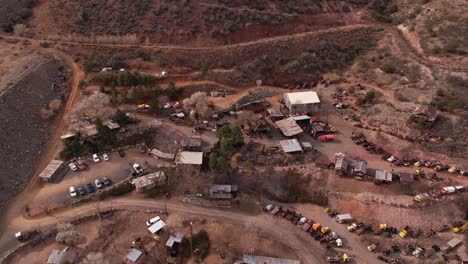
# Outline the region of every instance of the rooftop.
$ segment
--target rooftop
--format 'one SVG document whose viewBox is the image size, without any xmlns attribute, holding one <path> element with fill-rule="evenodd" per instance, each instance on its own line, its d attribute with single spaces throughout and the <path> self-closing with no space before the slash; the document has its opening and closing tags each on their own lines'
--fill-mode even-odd
<svg viewBox="0 0 468 264">
<path fill-rule="evenodd" d="M 203 162 L 203 152 L 195 152 L 183 151 L 179 153 L 179 154 L 176 161 L 176 164 L 184 164 L 197 165 L 201 165 Z"/>
<path fill-rule="evenodd" d="M 151 149 L 149 153 L 154 156 L 158 158 L 170 160 L 174 160 L 175 156 L 175 154 L 167 153 L 161 151 L 155 148 L 153 149 Z"/>
<path fill-rule="evenodd" d="M 311 117 L 307 115 L 302 115 L 298 116 L 295 116 L 293 117 L 295 121 L 297 121 L 310 120 Z"/>
<path fill-rule="evenodd" d="M 46 167 L 39 175 L 39 177 L 44 178 L 51 178 L 61 166 L 64 162 L 59 160 L 52 160 Z"/>
<path fill-rule="evenodd" d="M 149 174 L 133 179 L 133 183 L 134 183 L 136 188 L 138 189 L 147 186 L 155 184 L 158 185 L 162 185 L 166 183 L 167 178 L 164 172 L 163 171 L 159 171 L 154 173 Z"/>
<path fill-rule="evenodd" d="M 141 253 L 141 251 L 134 248 L 132 248 L 127 255 L 126 258 L 127 259 L 133 262 L 135 262 L 140 258 L 143 253 L 142 251 Z"/>
<path fill-rule="evenodd" d="M 311 104 L 320 103 L 319 97 L 318 97 L 317 93 L 312 91 L 307 91 L 309 92 L 302 92 L 288 93 L 285 95 L 291 104 Z"/>
<path fill-rule="evenodd" d="M 301 264 L 301 262 L 297 260 L 284 259 L 262 256 L 244 255 L 243 258 L 243 263 L 250 264 Z"/>
<path fill-rule="evenodd" d="M 117 123 L 111 120 L 108 120 L 102 124 L 108 127 L 108 128 L 112 130 L 115 129 L 120 128 L 120 125 Z"/>
<path fill-rule="evenodd" d="M 275 122 L 278 127 L 282 132 L 284 135 L 288 137 L 297 135 L 302 133 L 303 131 L 301 127 L 297 124 L 293 117 L 288 117 L 290 118 L 283 119 Z"/>
<path fill-rule="evenodd" d="M 154 234 L 158 232 L 163 228 L 167 225 L 166 224 L 163 220 L 159 220 L 159 221 L 155 223 L 147 229 L 153 234 Z"/>
<path fill-rule="evenodd" d="M 375 179 L 378 180 L 387 181 L 391 182 L 392 180 L 392 173 L 385 170 L 381 170 L 377 169 L 375 175 Z"/>
<path fill-rule="evenodd" d="M 286 153 L 301 152 L 302 152 L 302 149 L 297 139 L 291 139 L 287 140 L 284 140 L 280 141 L 280 143 L 284 152 Z"/>
<path fill-rule="evenodd" d="M 96 125 L 92 124 L 90 125 L 88 125 L 83 128 L 83 135 L 89 137 L 93 136 L 98 134 L 98 131 Z"/>
<path fill-rule="evenodd" d="M 188 138 L 184 138 L 181 142 L 181 145 L 184 147 L 200 147 L 202 145 L 202 141 L 201 137 L 186 137 Z"/>
<path fill-rule="evenodd" d="M 185 235 L 179 232 L 174 235 L 171 235 L 166 243 L 167 248 L 168 247 L 172 247 L 174 244 L 175 243 L 181 243 Z"/>
<path fill-rule="evenodd" d="M 210 189 L 210 193 L 217 192 L 226 192 L 228 193 L 233 192 L 237 192 L 238 190 L 238 186 L 236 185 L 220 185 L 214 184 L 216 185 L 212 185 Z"/>
<path fill-rule="evenodd" d="M 267 110 L 270 115 L 270 116 L 275 117 L 282 117 L 284 116 L 282 112 L 278 109 L 274 108 L 271 108 L 267 109 Z"/>
</svg>

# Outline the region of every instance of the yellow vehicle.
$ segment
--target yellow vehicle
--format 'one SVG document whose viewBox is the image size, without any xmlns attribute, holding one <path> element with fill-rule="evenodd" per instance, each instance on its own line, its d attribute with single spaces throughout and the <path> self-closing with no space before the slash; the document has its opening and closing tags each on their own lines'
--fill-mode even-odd
<svg viewBox="0 0 468 264">
<path fill-rule="evenodd" d="M 342 263 L 348 263 L 349 261 L 349 256 L 345 253 L 344 252 L 341 256 L 341 258 L 340 258 Z"/>
<path fill-rule="evenodd" d="M 319 223 L 315 223 L 312 225 L 312 229 L 315 231 L 319 230 L 321 228 L 321 224 Z"/>
<path fill-rule="evenodd" d="M 330 208 L 324 208 L 324 212 L 328 214 L 331 210 Z"/>
<path fill-rule="evenodd" d="M 448 169 L 448 172 L 451 173 L 455 173 L 456 172 L 456 168 L 454 167 L 452 167 Z"/>
<path fill-rule="evenodd" d="M 434 167 L 435 172 L 436 171 L 440 171 L 442 168 L 442 166 L 440 165 L 436 165 L 438 166 Z"/>
<path fill-rule="evenodd" d="M 416 169 L 415 171 L 415 175 L 420 175 L 422 172 L 422 170 L 420 169 Z"/>
<path fill-rule="evenodd" d="M 327 227 L 322 227 L 320 231 L 321 231 L 322 234 L 327 234 L 325 233 L 329 232 L 329 228 Z"/>
<path fill-rule="evenodd" d="M 404 229 L 399 232 L 399 236 L 402 238 L 405 238 L 408 234 L 407 230 Z"/>
<path fill-rule="evenodd" d="M 452 232 L 457 233 L 463 233 L 468 231 L 468 222 L 459 227 L 456 227 L 452 228 Z"/>
<path fill-rule="evenodd" d="M 151 107 L 149 105 L 145 104 L 139 104 L 137 107 L 137 109 L 148 109 Z"/>
<path fill-rule="evenodd" d="M 380 230 L 385 231 L 387 228 L 387 224 L 380 224 L 379 226 Z"/>
<path fill-rule="evenodd" d="M 333 126 L 329 126 L 330 131 L 332 132 L 336 132 L 336 128 Z"/>
</svg>

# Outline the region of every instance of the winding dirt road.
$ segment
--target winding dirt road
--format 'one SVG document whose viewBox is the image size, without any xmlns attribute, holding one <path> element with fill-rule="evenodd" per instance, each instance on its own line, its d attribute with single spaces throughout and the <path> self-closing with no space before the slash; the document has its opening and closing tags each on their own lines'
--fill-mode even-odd
<svg viewBox="0 0 468 264">
<path fill-rule="evenodd" d="M 302 263 L 310 264 L 325 263 L 324 256 L 327 254 L 325 248 L 303 231 L 285 220 L 269 215 L 264 214 L 258 215 L 253 215 L 231 210 L 220 210 L 211 208 L 199 207 L 174 201 L 167 201 L 166 204 L 162 201 L 130 198 L 117 198 L 119 199 L 108 200 L 99 203 L 100 210 L 121 209 L 154 209 L 163 211 L 166 206 L 169 213 L 174 212 L 183 213 L 238 223 L 251 227 L 258 228 L 259 232 L 268 236 L 277 241 L 281 241 L 294 249 L 297 256 L 301 259 Z M 9 225 L 9 230 L 22 230 L 36 228 L 47 229 L 53 227 L 58 223 L 64 221 L 69 221 L 80 217 L 97 213 L 97 203 L 88 203 L 83 205 L 58 212 L 52 213 L 51 215 L 35 219 L 28 219 L 19 217 Z M 314 217 L 316 217 L 323 223 L 327 222 L 331 228 L 340 229 L 338 232 L 347 242 L 347 247 L 342 250 L 351 254 L 356 259 L 356 263 L 379 263 L 375 255 L 367 251 L 352 234 L 344 231 L 346 226 L 341 226 L 334 222 L 332 218 L 327 217 L 323 214 L 315 214 Z M 3 244 L 9 240 L 14 240 L 13 233 L 4 233 L 0 240 L 0 244 Z"/>
</svg>

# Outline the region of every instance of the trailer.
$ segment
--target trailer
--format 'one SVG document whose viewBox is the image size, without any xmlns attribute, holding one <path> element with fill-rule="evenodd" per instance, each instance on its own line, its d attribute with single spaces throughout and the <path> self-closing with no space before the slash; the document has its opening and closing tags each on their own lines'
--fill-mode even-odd
<svg viewBox="0 0 468 264">
<path fill-rule="evenodd" d="M 455 248 L 462 243 L 462 242 L 463 241 L 458 238 L 453 238 L 453 239 L 447 242 L 447 244 L 442 247 L 441 250 L 443 253 L 447 253 L 454 249 Z"/>
<path fill-rule="evenodd" d="M 349 214 L 339 214 L 341 215 L 337 215 L 336 218 L 337 222 L 341 224 L 346 223 L 352 220 L 353 219 L 351 215 Z"/>
</svg>

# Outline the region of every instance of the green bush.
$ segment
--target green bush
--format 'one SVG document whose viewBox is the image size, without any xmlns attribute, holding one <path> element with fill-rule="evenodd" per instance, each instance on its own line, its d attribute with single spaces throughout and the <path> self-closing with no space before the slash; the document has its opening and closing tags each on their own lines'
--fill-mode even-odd
<svg viewBox="0 0 468 264">
<path fill-rule="evenodd" d="M 110 196 L 119 196 L 132 192 L 134 188 L 133 184 L 130 182 L 125 182 L 125 183 L 113 186 L 108 192 Z"/>
<path fill-rule="evenodd" d="M 437 96 L 444 96 L 445 94 L 443 90 L 442 89 L 438 89 L 436 93 Z"/>
<path fill-rule="evenodd" d="M 346 5 L 343 5 L 342 10 L 343 12 L 348 13 L 351 11 L 348 5 L 344 4 Z"/>
<path fill-rule="evenodd" d="M 386 63 L 382 66 L 382 70 L 386 73 L 387 73 L 391 74 L 396 73 L 397 69 L 396 69 L 395 65 L 388 63 Z"/>
</svg>

